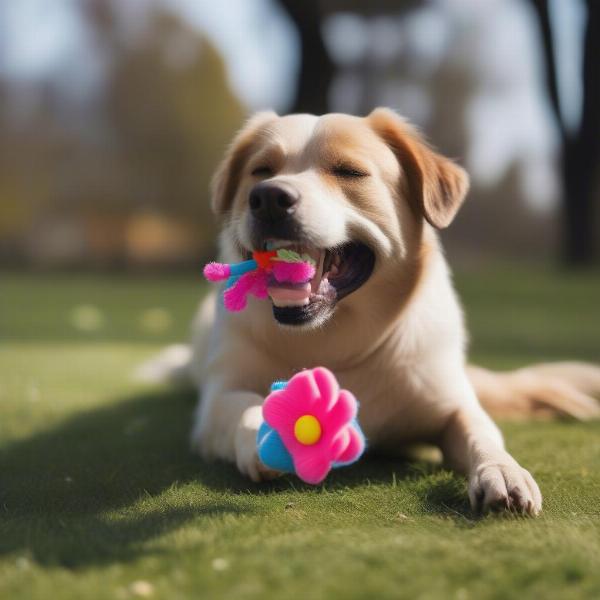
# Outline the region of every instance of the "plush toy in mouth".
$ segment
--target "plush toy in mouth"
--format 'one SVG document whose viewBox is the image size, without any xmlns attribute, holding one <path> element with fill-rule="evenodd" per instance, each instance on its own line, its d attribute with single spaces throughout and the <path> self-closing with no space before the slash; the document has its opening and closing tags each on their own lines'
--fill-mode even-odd
<svg viewBox="0 0 600 600">
<path fill-rule="evenodd" d="M 261 300 L 267 298 L 271 281 L 279 285 L 283 284 L 283 288 L 290 297 L 301 296 L 306 299 L 310 293 L 310 282 L 316 271 L 315 261 L 307 254 L 301 255 L 293 250 L 285 249 L 257 251 L 252 252 L 252 259 L 240 263 L 230 264 L 211 262 L 204 267 L 204 275 L 207 280 L 213 282 L 226 281 L 225 290 L 223 294 L 223 302 L 226 309 L 235 312 L 243 310 L 247 304 L 247 298 L 250 293 Z"/>
<path fill-rule="evenodd" d="M 268 468 L 278 471 L 295 473 L 304 482 L 315 485 L 323 481 L 331 469 L 352 464 L 361 457 L 365 449 L 365 438 L 357 421 L 358 402 L 349 391 L 341 389 L 334 375 L 323 366 L 297 373 L 287 382 L 275 382 L 262 407 L 264 421 L 257 434 L 258 457 Z"/>
</svg>

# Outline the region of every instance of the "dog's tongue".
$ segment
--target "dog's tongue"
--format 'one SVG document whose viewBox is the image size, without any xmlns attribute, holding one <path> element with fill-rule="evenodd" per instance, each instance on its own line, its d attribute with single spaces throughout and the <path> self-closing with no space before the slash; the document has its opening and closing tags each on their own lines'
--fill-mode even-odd
<svg viewBox="0 0 600 600">
<path fill-rule="evenodd" d="M 311 288 L 311 283 L 308 282 L 304 284 L 291 287 L 274 285 L 268 286 L 268 293 L 275 305 L 279 307 L 296 306 L 302 306 L 308 304 L 310 300 Z"/>
</svg>

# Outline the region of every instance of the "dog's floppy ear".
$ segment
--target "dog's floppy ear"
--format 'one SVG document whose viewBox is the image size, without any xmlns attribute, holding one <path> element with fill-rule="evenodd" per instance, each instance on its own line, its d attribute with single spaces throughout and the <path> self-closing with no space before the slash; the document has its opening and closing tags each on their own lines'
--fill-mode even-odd
<svg viewBox="0 0 600 600">
<path fill-rule="evenodd" d="M 264 125 L 277 117 L 276 113 L 270 111 L 258 112 L 250 118 L 234 138 L 216 171 L 211 183 L 212 209 L 218 216 L 227 213 L 230 208 L 238 185 L 241 172 L 250 154 L 258 132 Z"/>
<path fill-rule="evenodd" d="M 414 210 L 436 228 L 441 229 L 447 227 L 451 222 L 465 199 L 469 186 L 469 177 L 463 169 L 450 160 L 433 151 L 418 132 L 390 109 L 377 108 L 367 117 L 374 129 L 395 153 L 408 181 L 410 201 Z"/>
</svg>

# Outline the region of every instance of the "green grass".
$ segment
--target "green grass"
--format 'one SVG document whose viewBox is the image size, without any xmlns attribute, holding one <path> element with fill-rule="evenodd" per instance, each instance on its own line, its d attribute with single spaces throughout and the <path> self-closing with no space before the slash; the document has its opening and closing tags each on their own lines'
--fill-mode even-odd
<svg viewBox="0 0 600 600">
<path fill-rule="evenodd" d="M 511 450 L 535 475 L 545 495 L 545 511 L 538 520 L 509 517 L 474 518 L 467 506 L 464 480 L 426 462 L 409 463 L 374 457 L 332 475 L 321 488 L 310 488 L 289 477 L 264 486 L 247 483 L 230 465 L 206 465 L 189 453 L 186 440 L 196 397 L 192 391 L 134 384 L 129 377 L 135 366 L 169 341 L 184 340 L 195 303 L 203 290 L 196 276 L 151 278 L 0 275 L 0 598 L 186 598 L 485 598 L 600 598 L 600 423 L 564 423 L 502 424 Z M 474 359 L 495 367 L 513 367 L 533 360 L 566 358 L 600 360 L 600 277 L 589 274 L 563 275 L 546 271 L 501 269 L 457 277 L 472 328 Z"/>
</svg>

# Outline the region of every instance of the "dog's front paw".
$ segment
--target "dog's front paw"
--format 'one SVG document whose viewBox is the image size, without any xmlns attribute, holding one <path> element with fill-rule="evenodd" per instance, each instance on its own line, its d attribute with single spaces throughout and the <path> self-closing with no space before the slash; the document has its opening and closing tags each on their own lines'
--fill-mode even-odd
<svg viewBox="0 0 600 600">
<path fill-rule="evenodd" d="M 472 508 L 479 511 L 490 511 L 509 510 L 533 516 L 538 515 L 542 507 L 542 496 L 537 484 L 529 472 L 521 467 L 509 456 L 506 461 L 492 463 L 488 462 L 478 466 L 470 477 L 469 486 L 469 496 Z"/>
<path fill-rule="evenodd" d="M 243 414 L 237 429 L 235 437 L 235 453 L 236 465 L 241 473 L 256 482 L 273 479 L 281 474 L 277 471 L 268 468 L 259 460 L 257 450 L 257 433 L 262 421 L 262 414 L 261 407 L 254 406 L 247 409 Z"/>
</svg>

